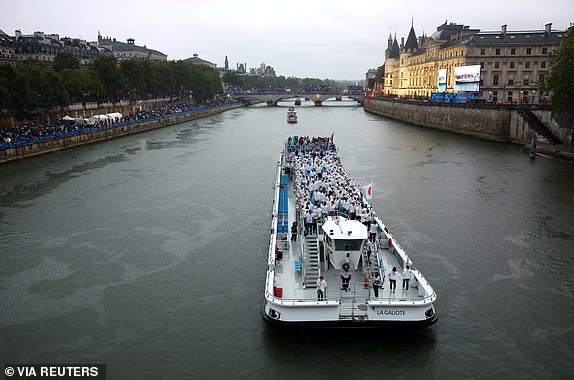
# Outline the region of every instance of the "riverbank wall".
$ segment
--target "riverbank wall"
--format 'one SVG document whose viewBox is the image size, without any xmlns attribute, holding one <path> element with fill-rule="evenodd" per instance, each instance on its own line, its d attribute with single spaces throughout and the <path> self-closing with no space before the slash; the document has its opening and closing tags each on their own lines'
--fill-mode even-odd
<svg viewBox="0 0 574 380">
<path fill-rule="evenodd" d="M 508 105 L 436 103 L 420 101 L 380 98 L 365 98 L 364 109 L 368 112 L 412 124 L 461 134 L 492 141 L 519 144 L 525 144 L 530 143 L 531 127 L 520 115 L 517 106 Z M 555 135 L 560 137 L 563 144 L 572 144 L 572 138 L 573 130 L 571 125 L 564 128 L 554 121 L 551 111 L 542 106 L 531 110 Z"/>
<path fill-rule="evenodd" d="M 46 140 L 30 144 L 20 145 L 0 150 L 0 163 L 3 163 L 20 159 L 48 153 L 94 143 L 147 131 L 197 119 L 210 116 L 236 108 L 243 107 L 243 104 L 236 103 L 209 108 L 198 112 L 193 112 L 169 115 L 148 120 L 127 123 L 113 127 L 99 129 L 99 130 Z"/>
<path fill-rule="evenodd" d="M 95 115 L 117 112 L 127 115 L 131 113 L 135 113 L 138 109 L 146 109 L 161 106 L 171 101 L 171 98 L 155 98 L 151 99 L 146 99 L 135 101 L 123 100 L 115 102 L 100 103 L 92 102 L 72 104 L 62 108 L 56 107 L 47 111 L 39 110 L 32 112 L 26 112 L 22 114 L 15 112 L 1 112 L 0 121 L 0 128 L 11 128 L 27 122 L 33 123 L 44 124 L 56 121 L 60 121 L 65 115 L 75 118 L 88 118 Z"/>
</svg>

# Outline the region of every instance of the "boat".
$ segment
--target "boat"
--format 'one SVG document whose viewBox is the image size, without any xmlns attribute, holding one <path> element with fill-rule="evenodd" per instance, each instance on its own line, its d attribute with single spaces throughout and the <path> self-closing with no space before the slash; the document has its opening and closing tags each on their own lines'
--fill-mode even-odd
<svg viewBox="0 0 574 380">
<path fill-rule="evenodd" d="M 295 106 L 301 105 L 301 99 L 298 97 L 297 97 L 294 104 L 297 105 Z"/>
<path fill-rule="evenodd" d="M 298 119 L 297 114 L 294 108 L 295 107 L 289 107 L 287 114 L 287 122 L 290 123 L 297 123 Z"/>
<path fill-rule="evenodd" d="M 344 171 L 332 137 L 305 137 L 291 136 L 287 140 L 277 166 L 272 220 L 268 250 L 266 278 L 262 313 L 265 320 L 272 324 L 287 327 L 379 328 L 393 326 L 430 326 L 439 319 L 434 306 L 437 296 L 434 290 L 370 205 L 372 186 L 361 187 Z M 391 291 L 390 280 L 395 277 L 396 289 Z M 333 182 L 339 184 L 336 189 L 332 187 Z M 304 223 L 307 218 L 313 223 Z"/>
</svg>

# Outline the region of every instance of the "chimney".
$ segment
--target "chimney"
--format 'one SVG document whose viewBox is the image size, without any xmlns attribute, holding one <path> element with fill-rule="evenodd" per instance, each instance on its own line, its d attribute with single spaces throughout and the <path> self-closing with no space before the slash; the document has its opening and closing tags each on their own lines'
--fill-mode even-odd
<svg viewBox="0 0 574 380">
<path fill-rule="evenodd" d="M 20 30 L 16 29 L 18 30 L 15 30 L 15 39 L 16 41 L 20 39 L 18 38 L 20 38 L 22 34 Z"/>
<path fill-rule="evenodd" d="M 545 32 L 546 34 L 550 34 L 551 33 L 552 23 L 548 23 L 546 24 L 545 25 Z"/>
<path fill-rule="evenodd" d="M 506 25 L 502 25 L 501 28 L 501 32 L 503 36 L 505 36 L 507 32 L 507 25 L 505 24 Z"/>
<path fill-rule="evenodd" d="M 401 49 L 404 48 L 404 37 L 401 37 L 401 42 L 400 47 Z"/>
</svg>

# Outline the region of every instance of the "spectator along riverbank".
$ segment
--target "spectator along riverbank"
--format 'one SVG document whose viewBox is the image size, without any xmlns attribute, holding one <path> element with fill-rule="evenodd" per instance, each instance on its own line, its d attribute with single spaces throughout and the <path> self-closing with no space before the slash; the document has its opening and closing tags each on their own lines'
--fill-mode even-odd
<svg viewBox="0 0 574 380">
<path fill-rule="evenodd" d="M 141 132 L 200 118 L 243 106 L 240 102 L 215 102 L 211 101 L 200 105 L 182 104 L 171 102 L 158 107 L 141 110 L 129 115 L 114 115 L 115 117 L 103 117 L 93 119 L 89 122 L 83 119 L 64 120 L 53 123 L 43 125 L 36 123 L 24 123 L 16 127 L 0 129 L 0 163 L 12 161 L 28 157 L 65 149 Z"/>
</svg>

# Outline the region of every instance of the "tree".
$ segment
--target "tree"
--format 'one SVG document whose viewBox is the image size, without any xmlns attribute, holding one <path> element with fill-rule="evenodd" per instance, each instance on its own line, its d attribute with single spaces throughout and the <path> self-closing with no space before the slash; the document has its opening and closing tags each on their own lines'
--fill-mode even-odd
<svg viewBox="0 0 574 380">
<path fill-rule="evenodd" d="M 574 116 L 574 27 L 570 27 L 567 31 L 566 35 L 562 38 L 559 48 L 551 56 L 551 69 L 545 84 L 551 92 L 552 107 L 555 111 L 568 113 Z"/>
<path fill-rule="evenodd" d="M 116 59 L 110 56 L 100 56 L 95 58 L 91 65 L 91 67 L 98 75 L 104 87 L 105 93 L 105 97 L 112 100 L 117 100 L 121 98 L 121 92 L 123 88 L 123 76 L 119 69 Z"/>
<path fill-rule="evenodd" d="M 222 79 L 227 85 L 234 86 L 238 87 L 243 85 L 242 84 L 241 77 L 235 73 L 233 72 L 225 72 Z"/>
<path fill-rule="evenodd" d="M 213 98 L 215 95 L 223 92 L 220 80 L 219 79 L 219 73 L 215 70 L 209 67 L 202 65 L 192 65 L 192 77 L 188 87 L 193 93 L 194 99 L 201 101 Z"/>
<path fill-rule="evenodd" d="M 87 69 L 65 69 L 59 73 L 62 79 L 62 82 L 68 93 L 72 103 L 76 103 L 97 100 L 97 94 L 105 92 L 103 86 L 99 77 L 94 70 Z"/>
<path fill-rule="evenodd" d="M 15 108 L 15 98 L 18 94 L 18 90 L 16 85 L 16 81 L 17 73 L 13 65 L 7 64 L 2 64 L 0 67 L 0 110 L 5 111 Z"/>
<path fill-rule="evenodd" d="M 79 69 L 80 65 L 80 62 L 78 58 L 74 57 L 71 53 L 67 52 L 64 52 L 57 54 L 54 60 L 53 68 L 55 72 L 60 72 L 65 69 Z"/>
</svg>

